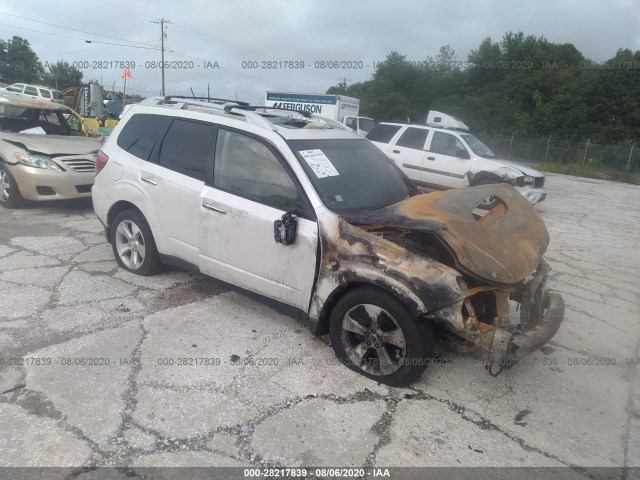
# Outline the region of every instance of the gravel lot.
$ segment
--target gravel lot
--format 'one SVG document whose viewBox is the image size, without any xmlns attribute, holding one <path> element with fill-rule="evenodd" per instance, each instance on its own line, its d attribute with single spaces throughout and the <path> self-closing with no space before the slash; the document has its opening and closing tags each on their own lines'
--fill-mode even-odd
<svg viewBox="0 0 640 480">
<path fill-rule="evenodd" d="M 338 365 L 326 338 L 314 339 L 302 325 L 246 297 L 179 270 L 171 270 L 152 278 L 138 277 L 118 269 L 89 202 L 37 205 L 14 211 L 0 210 L 0 466 L 132 466 L 308 466 L 359 467 L 420 466 L 557 466 L 580 478 L 595 475 L 584 467 L 640 467 L 640 293 L 640 186 L 549 174 L 547 201 L 537 207 L 546 220 L 552 239 L 547 258 L 553 269 L 550 286 L 563 294 L 567 308 L 563 325 L 551 344 L 495 379 L 486 373 L 481 352 L 464 355 L 442 350 L 443 363 L 431 366 L 411 388 L 396 389 L 376 384 Z M 615 472 L 619 477 L 635 478 L 640 469 Z M 95 472 L 75 470 L 74 478 L 90 478 Z M 121 472 L 113 471 L 113 478 L 126 478 Z"/>
</svg>

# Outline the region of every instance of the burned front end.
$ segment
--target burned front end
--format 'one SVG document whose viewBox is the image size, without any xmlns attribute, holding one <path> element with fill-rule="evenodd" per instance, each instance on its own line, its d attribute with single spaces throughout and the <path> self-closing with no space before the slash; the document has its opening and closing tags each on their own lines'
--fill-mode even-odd
<svg viewBox="0 0 640 480">
<path fill-rule="evenodd" d="M 551 339 L 558 330 L 564 315 L 564 304 L 561 296 L 548 290 L 546 285 L 550 268 L 543 258 L 549 242 L 548 232 L 538 212 L 511 185 L 489 185 L 478 187 L 419 195 L 389 207 L 348 217 L 349 223 L 377 237 L 453 269 L 458 273 L 457 283 L 463 295 L 450 302 L 427 311 L 418 312 L 418 316 L 435 322 L 447 344 L 460 351 L 478 347 L 488 351 L 487 366 L 492 375 L 507 368 L 538 349 Z M 422 296 L 429 297 L 428 287 L 423 287 Z"/>
</svg>

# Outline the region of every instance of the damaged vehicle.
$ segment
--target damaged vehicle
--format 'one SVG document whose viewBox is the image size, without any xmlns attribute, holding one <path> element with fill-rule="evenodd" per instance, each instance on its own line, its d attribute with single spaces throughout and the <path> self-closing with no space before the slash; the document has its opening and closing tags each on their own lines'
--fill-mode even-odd
<svg viewBox="0 0 640 480">
<path fill-rule="evenodd" d="M 90 196 L 95 174 L 95 159 L 101 143 L 98 139 L 84 136 L 82 128 L 84 122 L 74 111 L 63 105 L 52 102 L 43 102 L 20 96 L 0 96 L 0 205 L 7 208 L 14 208 L 20 206 L 24 200 L 36 201 L 74 199 Z M 91 132 L 97 136 L 97 132 Z"/>
<path fill-rule="evenodd" d="M 475 136 L 469 133 L 468 128 L 461 120 L 439 112 L 429 111 L 426 125 L 412 125 L 396 123 L 380 123 L 367 134 L 367 138 L 397 164 L 416 185 L 436 190 L 502 183 L 512 184 L 532 205 L 541 202 L 546 198 L 544 173 L 521 164 L 498 159 L 494 152 Z M 491 197 L 486 206 L 491 207 L 497 203 Z"/>
<path fill-rule="evenodd" d="M 153 275 L 166 263 L 199 272 L 260 299 L 304 322 L 314 336 L 329 334 L 334 351 L 342 364 L 365 376 L 388 385 L 403 386 L 417 379 L 432 359 L 435 337 L 441 336 L 456 349 L 482 348 L 488 351 L 487 364 L 491 373 L 509 367 L 547 342 L 561 326 L 564 310 L 562 298 L 545 287 L 549 269 L 543 258 L 550 238 L 540 215 L 512 185 L 502 184 L 421 194 L 406 176 L 376 147 L 338 123 L 319 123 L 309 113 L 298 119 L 272 108 L 228 103 L 217 105 L 193 100 L 168 98 L 154 106 L 131 106 L 99 152 L 93 194 L 94 207 L 120 268 L 142 275 Z M 494 206 L 489 209 L 476 208 L 492 195 Z"/>
</svg>

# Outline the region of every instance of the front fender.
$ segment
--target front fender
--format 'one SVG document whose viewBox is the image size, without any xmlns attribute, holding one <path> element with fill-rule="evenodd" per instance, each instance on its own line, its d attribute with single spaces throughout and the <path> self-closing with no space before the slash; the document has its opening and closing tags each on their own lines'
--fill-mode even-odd
<svg viewBox="0 0 640 480">
<path fill-rule="evenodd" d="M 468 293 L 465 285 L 457 271 L 436 261 L 408 250 L 401 246 L 360 229 L 339 218 L 332 226 L 320 219 L 321 227 L 321 258 L 317 283 L 312 297 L 309 314 L 311 328 L 316 334 L 320 323 L 329 313 L 326 306 L 332 295 L 346 284 L 361 283 L 376 285 L 396 296 L 409 310 L 414 317 L 424 314 L 464 299 Z"/>
</svg>

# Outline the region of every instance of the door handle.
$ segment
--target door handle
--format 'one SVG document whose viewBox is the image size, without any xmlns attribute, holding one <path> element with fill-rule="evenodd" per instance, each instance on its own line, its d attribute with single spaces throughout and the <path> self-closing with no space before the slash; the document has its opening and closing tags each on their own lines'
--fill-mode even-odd
<svg viewBox="0 0 640 480">
<path fill-rule="evenodd" d="M 429 156 L 431 157 L 427 157 L 428 160 L 434 161 L 437 159 L 434 157 Z"/>
<path fill-rule="evenodd" d="M 399 154 L 401 152 L 398 150 L 393 150 L 393 153 Z"/>
<path fill-rule="evenodd" d="M 205 202 L 201 205 L 205 208 L 222 214 L 226 214 L 227 212 L 226 210 L 222 209 L 211 204 L 206 202 Z"/>
<path fill-rule="evenodd" d="M 159 183 L 151 176 L 147 176 L 143 175 L 142 177 L 141 175 L 141 180 L 145 182 L 149 183 L 153 185 L 157 185 Z"/>
</svg>

